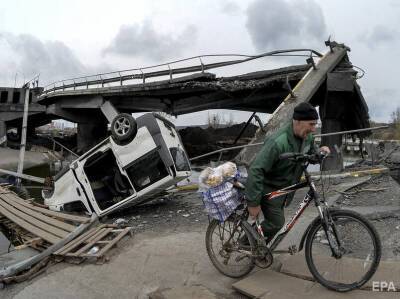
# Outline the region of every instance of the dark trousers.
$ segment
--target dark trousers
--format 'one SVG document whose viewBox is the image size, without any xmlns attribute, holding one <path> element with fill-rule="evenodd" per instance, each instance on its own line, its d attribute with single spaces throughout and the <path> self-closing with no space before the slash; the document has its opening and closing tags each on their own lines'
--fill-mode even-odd
<svg viewBox="0 0 400 299">
<path fill-rule="evenodd" d="M 261 224 L 264 234 L 268 241 L 268 243 L 283 226 L 285 222 L 284 212 L 284 208 L 286 196 L 284 195 L 268 200 L 262 200 L 261 204 L 261 208 L 264 215 L 265 219 Z"/>
</svg>

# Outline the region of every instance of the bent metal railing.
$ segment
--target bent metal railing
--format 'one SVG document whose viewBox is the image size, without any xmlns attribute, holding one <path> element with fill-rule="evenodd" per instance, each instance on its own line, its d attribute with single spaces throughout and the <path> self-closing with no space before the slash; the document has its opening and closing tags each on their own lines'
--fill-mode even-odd
<svg viewBox="0 0 400 299">
<path fill-rule="evenodd" d="M 219 153 L 220 153 L 220 155 L 218 161 L 220 160 L 223 152 L 238 149 L 255 146 L 260 146 L 264 144 L 264 142 L 258 142 L 260 143 L 255 143 L 243 145 L 224 148 L 200 155 L 189 159 L 191 161 L 190 162 L 212 155 Z M 375 130 L 387 129 L 388 128 L 387 124 L 386 126 L 380 126 L 376 127 L 359 129 L 353 130 L 335 132 L 320 134 L 315 134 L 314 137 L 323 137 L 336 135 L 349 134 L 363 132 L 367 132 Z"/>
<path fill-rule="evenodd" d="M 130 69 L 104 73 L 93 75 L 73 78 L 57 81 L 45 86 L 43 91 L 39 97 L 43 97 L 50 93 L 51 93 L 73 89 L 74 90 L 79 87 L 87 89 L 97 86 L 94 88 L 102 87 L 106 84 L 118 82 L 121 87 L 125 81 L 139 79 L 144 84 L 146 83 L 146 79 L 155 77 L 168 76 L 172 81 L 173 75 L 180 74 L 198 72 L 203 72 L 207 70 L 246 62 L 268 56 L 288 56 L 313 57 L 322 57 L 322 54 L 312 49 L 308 49 L 293 49 L 272 51 L 258 55 L 226 54 L 216 54 L 196 56 L 171 62 L 147 67 Z M 202 59 L 209 57 L 243 57 L 240 59 L 204 64 Z M 172 68 L 171 66 L 184 62 L 193 61 L 199 61 L 199 65 L 187 66 L 188 67 Z M 159 68 L 161 67 L 166 67 L 166 70 L 148 71 L 152 69 Z M 308 54 L 299 54 L 303 52 L 308 52 Z M 298 52 L 298 54 L 292 54 Z"/>
</svg>

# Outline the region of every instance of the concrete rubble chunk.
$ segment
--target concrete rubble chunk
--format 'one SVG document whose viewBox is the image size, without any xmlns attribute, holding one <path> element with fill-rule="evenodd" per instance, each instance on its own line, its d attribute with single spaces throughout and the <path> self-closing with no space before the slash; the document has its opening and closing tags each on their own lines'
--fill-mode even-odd
<svg viewBox="0 0 400 299">
<path fill-rule="evenodd" d="M 400 289 L 400 277 L 399 272 L 400 262 L 386 261 L 381 261 L 377 270 L 373 277 L 362 287 L 365 288 L 372 288 L 373 281 L 383 281 L 392 282 L 396 289 Z M 308 269 L 305 258 L 303 254 L 297 254 L 287 258 L 282 262 L 282 266 L 279 272 L 308 279 L 312 279 L 312 276 Z M 346 258 L 347 273 L 351 273 L 352 271 L 356 271 L 355 268 L 359 263 L 350 258 Z M 329 263 L 328 259 L 325 263 Z"/>
<path fill-rule="evenodd" d="M 185 286 L 164 290 L 162 291 L 158 290 L 150 294 L 149 295 L 149 299 L 186 299 L 190 298 L 203 299 L 217 299 L 218 297 L 213 293 L 209 290 L 203 286 Z"/>
<path fill-rule="evenodd" d="M 329 299 L 344 298 L 365 299 L 372 298 L 376 299 L 383 298 L 388 299 L 400 297 L 398 292 L 377 292 L 361 290 L 356 290 L 345 293 L 340 293 L 328 290 L 319 284 L 311 281 L 300 279 L 266 269 L 255 273 L 240 281 L 233 284 L 233 288 L 239 292 L 251 298 L 274 299 L 289 299 L 294 298 L 298 299 L 307 298 L 324 298 Z"/>
</svg>

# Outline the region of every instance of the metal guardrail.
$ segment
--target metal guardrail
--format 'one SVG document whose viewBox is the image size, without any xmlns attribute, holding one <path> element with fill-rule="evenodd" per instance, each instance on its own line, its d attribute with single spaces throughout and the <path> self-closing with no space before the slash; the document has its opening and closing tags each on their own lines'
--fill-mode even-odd
<svg viewBox="0 0 400 299">
<path fill-rule="evenodd" d="M 147 67 L 130 69 L 104 73 L 94 75 L 78 77 L 57 81 L 45 86 L 43 91 L 39 96 L 39 97 L 47 95 L 47 94 L 68 89 L 76 90 L 77 87 L 83 87 L 86 89 L 94 85 L 104 87 L 105 84 L 118 82 L 121 87 L 124 81 L 139 79 L 144 85 L 147 78 L 167 76 L 172 80 L 173 75 L 186 73 L 203 72 L 206 70 L 242 63 L 268 56 L 290 56 L 313 57 L 322 57 L 322 54 L 312 49 L 297 49 L 279 50 L 265 53 L 258 55 L 226 54 L 201 55 Z M 208 57 L 242 57 L 242 59 L 231 60 L 206 64 L 201 60 Z M 171 66 L 183 62 L 191 61 L 198 60 L 201 64 L 186 67 L 176 68 L 171 68 Z M 145 72 L 146 71 L 160 67 L 167 67 L 168 69 L 164 70 Z M 309 52 L 309 54 L 288 54 L 291 53 L 295 53 L 297 52 Z"/>
<path fill-rule="evenodd" d="M 260 143 L 255 143 L 239 146 L 230 147 L 217 150 L 201 155 L 191 158 L 188 160 L 192 161 L 212 155 L 217 153 L 221 153 L 227 151 L 243 148 L 254 146 L 259 146 L 263 144 L 265 142 L 258 142 Z M 342 131 L 329 133 L 321 134 L 316 134 L 313 136 L 317 137 L 321 137 L 337 135 L 354 133 L 368 131 L 384 129 L 390 127 L 388 126 L 378 126 L 380 127 L 367 128 L 355 130 Z"/>
<path fill-rule="evenodd" d="M 52 149 L 54 152 L 57 144 L 61 149 L 61 153 L 63 153 L 64 150 L 68 152 L 68 153 L 76 158 L 77 158 L 80 156 L 74 152 L 57 141 L 51 137 L 45 134 L 36 134 L 39 136 L 43 138 L 45 138 L 49 140 L 53 143 L 52 145 Z"/>
<path fill-rule="evenodd" d="M 47 139 L 52 142 L 52 149 L 47 153 L 53 153 L 54 158 L 59 159 L 61 162 L 66 161 L 70 163 L 79 157 L 80 156 L 59 142 L 55 140 L 51 137 L 47 135 L 43 134 L 39 134 L 37 135 L 41 137 Z M 59 147 L 61 151 L 56 151 L 57 147 Z M 68 153 L 69 154 L 64 155 L 64 151 Z"/>
</svg>

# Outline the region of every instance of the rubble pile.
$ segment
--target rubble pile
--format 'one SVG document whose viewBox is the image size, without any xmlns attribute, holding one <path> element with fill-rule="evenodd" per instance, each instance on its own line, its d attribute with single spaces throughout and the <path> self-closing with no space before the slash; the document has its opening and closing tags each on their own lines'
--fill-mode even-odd
<svg viewBox="0 0 400 299">
<path fill-rule="evenodd" d="M 179 131 L 183 143 L 190 158 L 204 154 L 226 147 L 244 144 L 247 144 L 254 135 L 258 127 L 250 123 L 236 144 L 233 144 L 236 138 L 239 134 L 246 123 L 244 123 L 236 124 L 228 127 L 220 128 L 207 127 L 207 129 L 203 129 L 200 127 L 187 127 Z M 224 154 L 225 159 L 229 159 L 235 157 L 239 150 L 237 151 L 230 151 Z"/>
<path fill-rule="evenodd" d="M 400 183 L 400 143 L 393 141 L 381 141 L 376 147 L 377 154 L 378 158 L 374 161 L 373 161 L 368 157 L 365 159 L 360 160 L 355 163 L 351 165 L 346 167 L 346 169 L 350 169 L 368 167 L 379 165 L 382 165 L 388 168 L 393 179 Z"/>
</svg>

